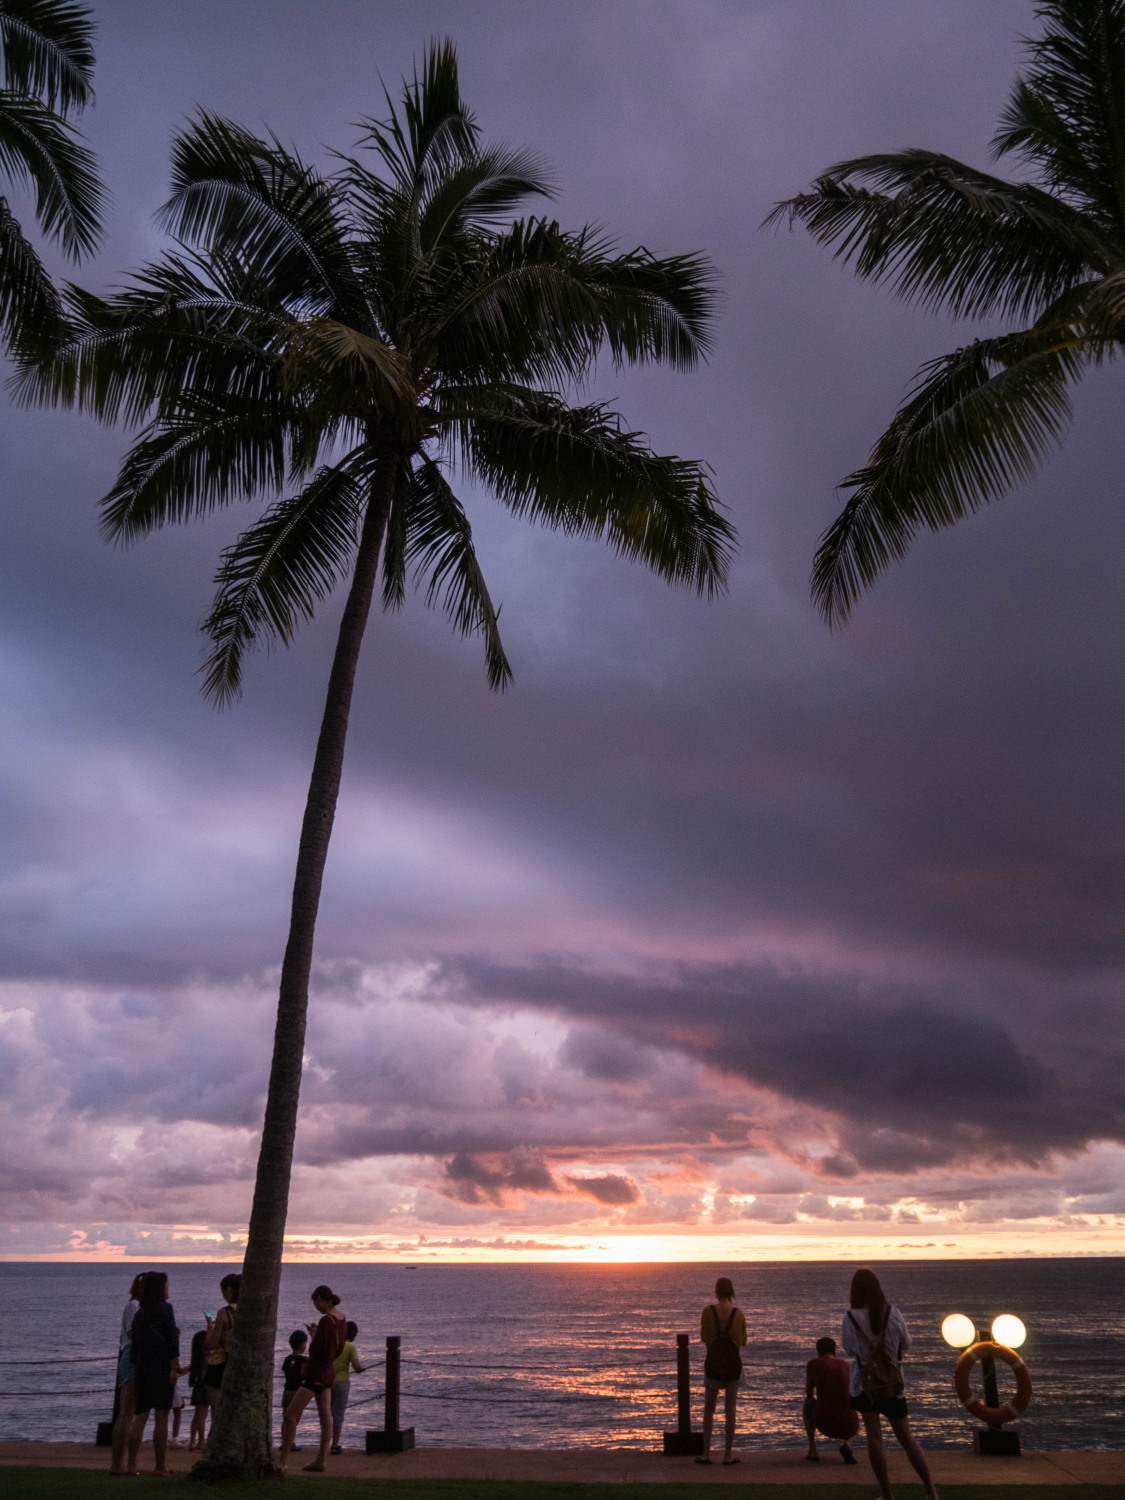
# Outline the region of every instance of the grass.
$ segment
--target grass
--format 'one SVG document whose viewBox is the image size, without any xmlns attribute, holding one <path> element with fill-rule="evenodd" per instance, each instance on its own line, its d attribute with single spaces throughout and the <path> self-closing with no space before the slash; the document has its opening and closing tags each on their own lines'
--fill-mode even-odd
<svg viewBox="0 0 1125 1500">
<path fill-rule="evenodd" d="M 732 1488 L 687 1482 L 627 1485 L 628 1494 L 623 1496 L 621 1484 L 511 1481 L 350 1478 L 311 1479 L 294 1476 L 284 1478 L 285 1500 L 310 1500 L 315 1493 L 325 1500 L 325 1483 L 331 1500 L 480 1500 L 576 1500 L 716 1500 L 716 1495 L 737 1494 L 745 1500 L 871 1500 L 871 1482 L 853 1485 L 747 1484 Z M 154 1500 L 171 1490 L 202 1497 L 209 1492 L 180 1475 L 158 1480 L 145 1475 L 124 1485 L 120 1479 L 101 1471 L 4 1466 L 0 1472 L 6 1493 L 14 1500 L 96 1500 L 124 1494 L 138 1500 Z M 942 1485 L 943 1500 L 1122 1500 L 1118 1485 L 986 1485 Z M 216 1490 L 223 1500 L 250 1500 L 281 1493 L 268 1482 L 226 1484 Z M 900 1500 L 922 1500 L 920 1485 L 895 1485 Z"/>
</svg>

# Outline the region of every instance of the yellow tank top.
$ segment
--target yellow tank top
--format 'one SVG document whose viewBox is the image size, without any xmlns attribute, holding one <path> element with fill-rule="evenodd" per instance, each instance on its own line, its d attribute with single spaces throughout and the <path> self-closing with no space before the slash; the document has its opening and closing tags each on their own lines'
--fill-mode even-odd
<svg viewBox="0 0 1125 1500">
<path fill-rule="evenodd" d="M 236 1304 L 229 1304 L 217 1314 L 216 1322 L 221 1318 L 224 1311 L 228 1313 L 228 1317 L 223 1319 L 223 1325 L 221 1329 L 219 1343 L 207 1353 L 207 1362 L 208 1366 L 217 1366 L 226 1363 L 233 1340 L 233 1333 L 234 1317 L 237 1308 Z"/>
</svg>

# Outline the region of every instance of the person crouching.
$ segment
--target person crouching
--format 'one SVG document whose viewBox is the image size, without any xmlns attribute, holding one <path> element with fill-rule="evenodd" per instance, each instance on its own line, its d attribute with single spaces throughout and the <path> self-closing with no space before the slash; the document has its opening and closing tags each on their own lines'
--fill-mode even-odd
<svg viewBox="0 0 1125 1500">
<path fill-rule="evenodd" d="M 859 1414 L 852 1409 L 850 1399 L 850 1362 L 836 1357 L 837 1344 L 833 1338 L 823 1337 L 816 1342 L 816 1357 L 808 1362 L 806 1369 L 806 1394 L 803 1409 L 803 1418 L 809 1446 L 806 1461 L 820 1461 L 815 1441 L 817 1432 L 841 1444 L 839 1451 L 845 1464 L 857 1463 L 849 1441 L 858 1434 L 860 1423 Z"/>
</svg>

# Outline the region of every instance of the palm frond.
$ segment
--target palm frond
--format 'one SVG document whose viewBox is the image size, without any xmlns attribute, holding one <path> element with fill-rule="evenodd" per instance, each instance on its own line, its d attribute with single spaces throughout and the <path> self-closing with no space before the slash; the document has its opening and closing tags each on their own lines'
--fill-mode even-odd
<svg viewBox="0 0 1125 1500">
<path fill-rule="evenodd" d="M 404 80 L 398 105 L 383 88 L 389 114 L 384 120 L 362 120 L 364 132 L 359 143 L 375 150 L 397 184 L 413 195 L 419 193 L 427 182 L 454 168 L 477 149 L 478 129 L 460 94 L 457 52 L 450 38 L 432 41 L 425 52 L 421 74 L 416 67 L 411 81 Z"/>
<path fill-rule="evenodd" d="M 824 535 L 815 557 L 812 581 L 813 598 L 830 625 L 843 625 L 857 599 L 890 563 L 905 556 L 912 538 L 921 530 L 948 527 L 1033 474 L 1064 431 L 1070 412 L 1068 384 L 1086 363 L 1107 353 L 1107 347 L 1065 325 L 981 340 L 923 366 L 912 392 L 872 451 L 868 464 L 848 477 L 840 487 L 852 491 L 846 506 Z"/>
<path fill-rule="evenodd" d="M 460 420 L 460 441 L 469 466 L 514 513 L 568 534 L 602 538 L 620 555 L 637 560 L 667 580 L 709 595 L 724 590 L 736 536 L 733 526 L 719 513 L 706 468 L 694 462 L 654 453 L 638 434 L 624 430 L 616 413 L 601 403 L 576 408 L 547 393 L 501 403 L 486 399 L 472 417 Z"/>
<path fill-rule="evenodd" d="M 553 185 L 538 157 L 529 152 L 514 152 L 498 147 L 480 151 L 437 179 L 419 206 L 418 223 L 419 247 L 422 255 L 430 254 L 453 229 L 494 229 L 499 220 L 529 196 L 553 196 Z"/>
<path fill-rule="evenodd" d="M 238 698 L 241 688 L 243 656 L 248 648 L 277 641 L 288 645 L 302 621 L 312 618 L 317 603 L 335 588 L 354 555 L 364 496 L 348 457 L 336 466 L 322 468 L 299 494 L 277 502 L 223 554 L 216 580 L 218 590 L 211 610 L 201 628 L 213 646 L 202 668 L 204 695 L 220 706 Z"/>
<path fill-rule="evenodd" d="M 248 272 L 298 315 L 362 316 L 357 288 L 337 210 L 336 193 L 322 175 L 272 139 L 264 140 L 235 123 L 202 109 L 193 123 L 174 140 L 172 151 L 172 195 L 158 216 L 162 226 L 177 237 L 206 248 L 210 254 L 238 256 Z"/>
<path fill-rule="evenodd" d="M 997 156 L 1013 152 L 1033 168 L 1047 187 L 1088 212 L 1104 230 L 1120 239 L 1125 229 L 1125 0 L 1051 0 L 1036 7 L 1043 33 L 1026 41 L 1031 67 L 1017 80 L 992 145 Z"/>
<path fill-rule="evenodd" d="M 124 291 L 107 300 L 71 285 L 65 293 L 66 323 L 49 360 L 20 370 L 15 381 L 16 398 L 23 404 L 75 405 L 103 420 L 135 426 L 147 420 L 153 409 L 176 408 L 184 392 L 241 398 L 256 395 L 263 399 L 278 391 L 279 362 L 272 351 L 293 324 L 284 313 L 234 295 L 185 259 L 171 256 L 140 273 Z"/>
<path fill-rule="evenodd" d="M 6 200 L 0 197 L 0 334 L 13 354 L 20 359 L 35 361 L 45 358 L 58 341 L 63 329 L 62 303 L 57 291 L 34 249 L 24 236 L 18 221 L 10 211 Z"/>
<path fill-rule="evenodd" d="M 1087 216 L 1055 195 L 1029 184 L 1008 182 L 935 152 L 908 150 L 840 162 L 818 178 L 813 191 L 776 205 L 765 224 L 801 221 L 818 243 L 835 247 L 835 255 L 864 279 L 892 283 L 898 295 L 932 308 L 944 307 L 957 316 L 978 316 L 992 312 L 1021 317 L 1034 316 L 1091 273 L 1103 271 L 1117 260 L 1117 248 Z"/>
<path fill-rule="evenodd" d="M 563 232 L 555 221 L 532 219 L 515 223 L 507 233 L 498 236 L 477 270 L 436 326 L 437 360 L 452 379 L 496 378 L 533 379 L 555 384 L 584 376 L 600 350 L 607 347 L 616 362 L 662 361 L 686 369 L 705 351 L 714 294 L 710 267 L 702 256 L 656 258 L 643 248 L 621 256 L 587 229 L 577 234 Z"/>
<path fill-rule="evenodd" d="M 393 517 L 394 540 L 388 535 L 388 549 L 384 561 L 384 604 L 394 607 L 402 598 L 402 576 L 413 563 L 415 584 L 426 584 L 426 605 L 439 605 L 462 636 L 479 634 L 483 636 L 489 687 L 501 692 L 513 676 L 498 631 L 498 610 L 494 607 L 477 558 L 468 517 L 436 461 L 425 457 L 405 476 L 401 494 L 395 498 L 398 515 Z"/>
<path fill-rule="evenodd" d="M 279 343 L 281 381 L 285 387 L 298 390 L 331 381 L 337 382 L 360 404 L 367 395 L 379 406 L 388 407 L 401 403 L 413 394 L 409 368 L 398 352 L 383 340 L 332 319 L 315 319 L 300 323 L 295 323 Z"/>
<path fill-rule="evenodd" d="M 164 414 L 142 434 L 127 455 L 115 485 L 101 503 L 101 528 L 105 538 L 127 544 L 165 525 L 186 523 L 228 503 L 281 489 L 286 475 L 286 421 L 279 403 L 228 399 L 218 402 L 199 395 L 184 395 L 177 408 Z"/>
<path fill-rule="evenodd" d="M 36 217 L 44 232 L 74 260 L 93 251 L 100 237 L 104 190 L 97 175 L 93 154 L 79 142 L 72 127 L 42 103 L 28 96 L 3 91 L 0 95 L 0 169 L 14 180 L 31 185 L 36 197 Z"/>
<path fill-rule="evenodd" d="M 89 8 L 65 0 L 0 0 L 0 48 L 3 54 L 0 71 L 5 89 L 37 98 L 50 109 L 64 115 L 77 112 L 93 102 L 92 78 L 94 63 L 93 41 L 94 27 Z"/>
</svg>

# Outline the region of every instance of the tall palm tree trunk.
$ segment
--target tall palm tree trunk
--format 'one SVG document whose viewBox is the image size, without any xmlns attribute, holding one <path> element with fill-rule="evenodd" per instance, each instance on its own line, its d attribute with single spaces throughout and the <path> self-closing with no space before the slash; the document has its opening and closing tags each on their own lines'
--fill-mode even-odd
<svg viewBox="0 0 1125 1500">
<path fill-rule="evenodd" d="M 380 555 L 399 461 L 397 453 L 386 451 L 377 464 L 335 652 L 302 825 L 293 892 L 289 935 L 282 967 L 272 1060 L 234 1340 L 205 1453 L 192 1472 L 200 1479 L 217 1480 L 235 1476 L 256 1477 L 277 1471 L 272 1451 L 272 1380 L 280 1275 L 303 1060 L 315 926 L 340 785 L 354 681 L 378 573 Z"/>
</svg>

